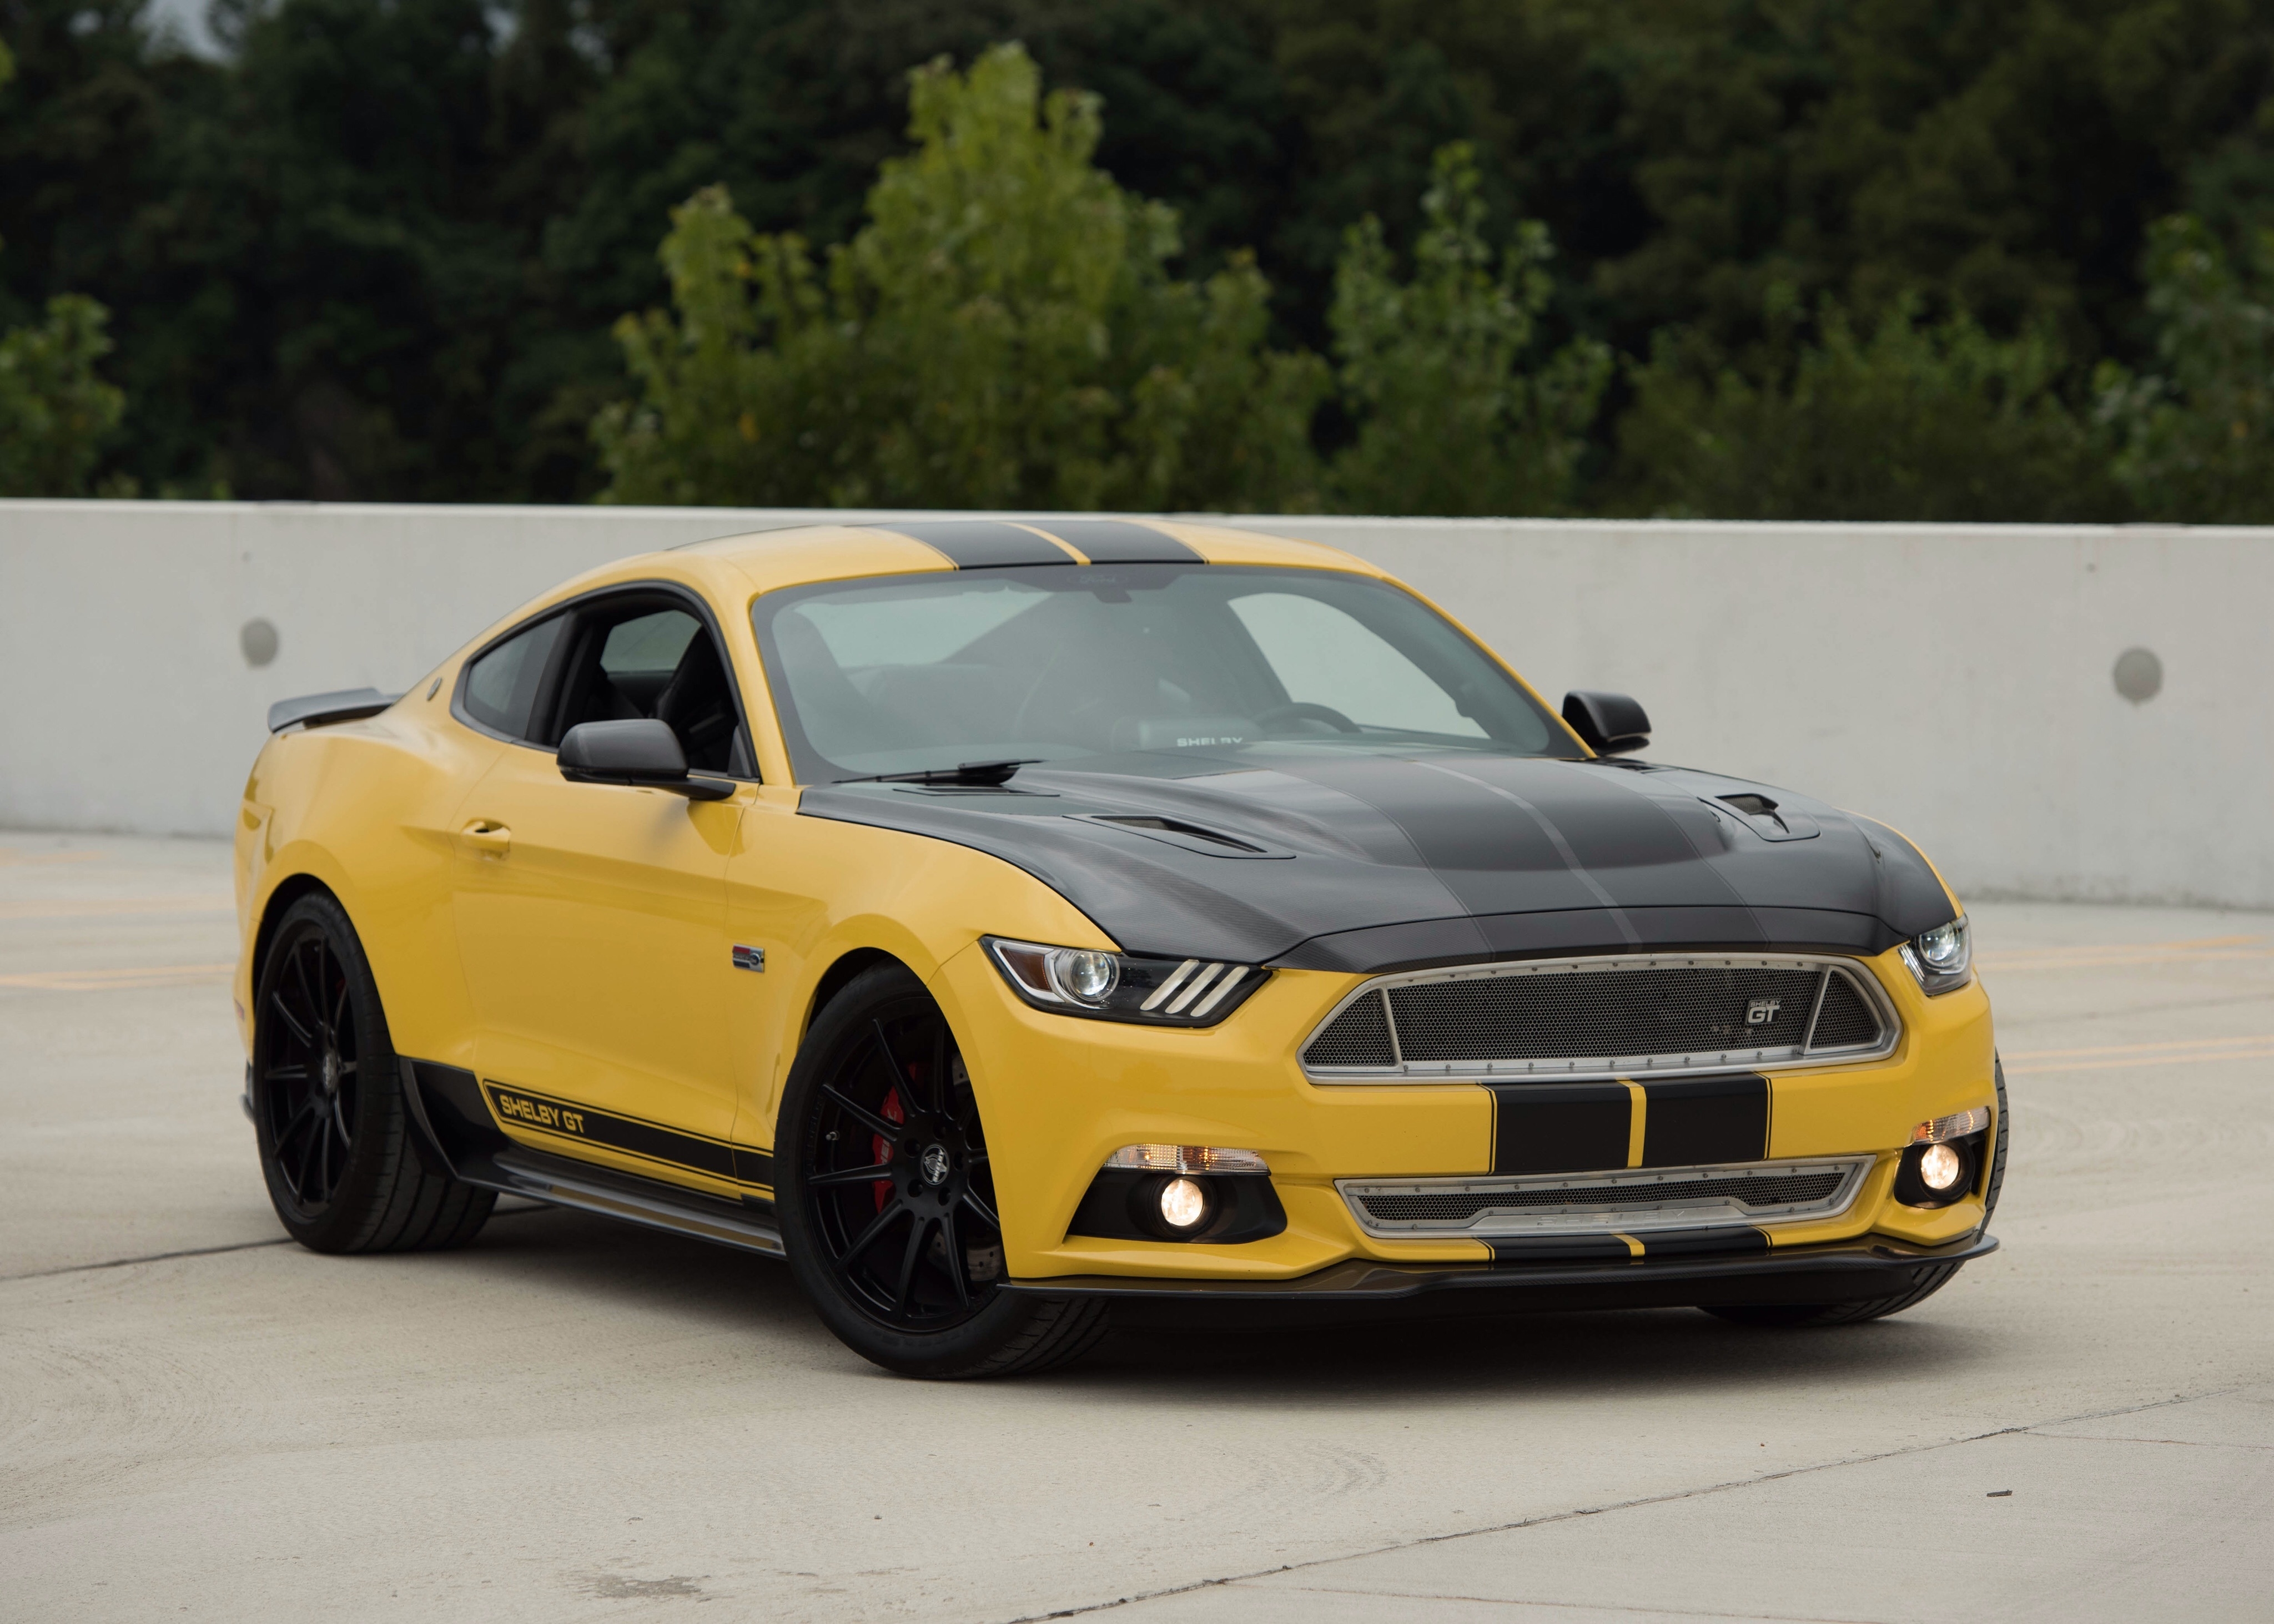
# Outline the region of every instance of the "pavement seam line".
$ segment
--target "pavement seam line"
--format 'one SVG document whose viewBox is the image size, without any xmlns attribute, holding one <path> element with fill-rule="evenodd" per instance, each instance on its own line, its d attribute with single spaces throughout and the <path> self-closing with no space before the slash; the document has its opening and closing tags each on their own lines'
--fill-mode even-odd
<svg viewBox="0 0 2274 1624">
<path fill-rule="evenodd" d="M 160 1261 L 220 1255 L 260 1248 L 294 1244 L 290 1235 L 262 1240 L 137 1256 L 0 1276 L 0 1284 L 116 1268 Z M 557 1210 L 549 1204 L 539 1204 L 526 1207 L 515 1207 L 492 1212 L 492 1219 L 513 1216 L 524 1212 Z"/>
<path fill-rule="evenodd" d="M 289 1236 L 212 1247 L 190 1249 L 83 1264 L 0 1276 L 0 1283 L 124 1267 L 139 1264 L 180 1259 L 203 1257 L 290 1244 L 292 1237 Z"/>
<path fill-rule="evenodd" d="M 1690 1608 L 1669 1608 L 1599 1604 L 1399 1591 L 1367 1591 L 1305 1586 L 1294 1593 L 1420 1602 L 1460 1601 L 1500 1607 L 1560 1608 L 1660 1619 L 1728 1619 L 1745 1621 L 1767 1620 L 1776 1624 L 1886 1624 L 1886 1620 L 1864 1618 L 1836 1618 L 1826 1615 L 1786 1615 L 1751 1612 L 1739 1613 Z M 1231 1588 L 1245 1583 L 1232 1580 L 1225 1588 Z"/>
<path fill-rule="evenodd" d="M 1392 1542 L 1382 1546 L 1157 1589 L 1101 1602 L 1011 1618 L 1004 1624 L 1032 1624 L 1112 1610 L 1140 1602 L 1201 1590 L 1459 1539 L 1574 1521 L 1581 1518 L 1712 1495 L 1853 1465 L 1867 1464 L 1997 1438 L 2033 1433 L 2040 1428 L 2135 1413 L 2238 1393 L 2245 1389 L 2240 1386 L 1986 1431 L 1983 1432 L 1813 1464 L 1661 1494 L 1547 1514 L 1504 1523 Z"/>
</svg>

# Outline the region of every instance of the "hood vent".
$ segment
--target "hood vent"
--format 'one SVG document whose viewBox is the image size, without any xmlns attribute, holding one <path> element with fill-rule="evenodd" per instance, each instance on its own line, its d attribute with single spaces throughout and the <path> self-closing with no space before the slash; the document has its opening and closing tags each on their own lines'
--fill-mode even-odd
<svg viewBox="0 0 2274 1624">
<path fill-rule="evenodd" d="M 1268 847 L 1246 838 L 1180 819 L 1152 814 L 1118 814 L 1092 813 L 1067 815 L 1077 821 L 1106 825 L 1214 857 L 1283 859 L 1293 857 L 1292 852 Z"/>
</svg>

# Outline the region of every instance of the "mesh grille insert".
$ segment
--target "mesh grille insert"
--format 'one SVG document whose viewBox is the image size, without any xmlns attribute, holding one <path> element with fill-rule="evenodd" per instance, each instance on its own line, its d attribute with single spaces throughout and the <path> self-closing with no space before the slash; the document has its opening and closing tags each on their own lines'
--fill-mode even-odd
<svg viewBox="0 0 2274 1624">
<path fill-rule="evenodd" d="M 1315 1066 L 1389 1066 L 1396 1063 L 1380 992 L 1372 992 L 1355 1001 L 1313 1039 L 1302 1052 L 1305 1064 Z"/>
<path fill-rule="evenodd" d="M 1472 1061 L 1675 1054 L 1796 1046 L 1802 1042 L 1821 973 L 1811 970 L 1708 966 L 1645 968 L 1602 973 L 1517 976 L 1404 986 L 1389 990 L 1403 1057 L 1409 1061 Z M 1754 1011 L 1767 1019 L 1748 1022 Z"/>
<path fill-rule="evenodd" d="M 1476 1068 L 1517 1075 L 1630 1075 L 1797 1063 L 1820 1051 L 1869 1051 L 1893 1039 L 1879 1005 L 1855 979 L 1858 972 L 1827 960 L 1733 957 L 1588 959 L 1397 974 L 1368 988 L 1315 1033 L 1302 1051 L 1303 1064 L 1314 1070 L 1446 1075 Z"/>
<path fill-rule="evenodd" d="M 1876 1043 L 1881 1033 L 1879 1018 L 1852 984 L 1843 977 L 1834 975 L 1827 987 L 1811 1040 L 1811 1046 L 1818 1049 L 1865 1046 Z"/>
<path fill-rule="evenodd" d="M 1481 1213 L 1495 1210 L 1523 1209 L 1584 1211 L 1664 1205 L 1675 1201 L 1734 1198 L 1737 1206 L 1758 1208 L 1819 1201 L 1833 1196 L 1847 1176 L 1841 1170 L 1615 1184 L 1571 1189 L 1441 1192 L 1404 1194 L 1368 1193 L 1353 1196 L 1374 1219 L 1385 1222 L 1469 1222 Z"/>
</svg>

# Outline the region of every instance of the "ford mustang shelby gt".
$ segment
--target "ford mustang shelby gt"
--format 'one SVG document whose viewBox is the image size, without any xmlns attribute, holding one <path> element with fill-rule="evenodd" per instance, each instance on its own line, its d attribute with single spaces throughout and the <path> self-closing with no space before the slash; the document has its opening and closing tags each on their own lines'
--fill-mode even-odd
<svg viewBox="0 0 2274 1624">
<path fill-rule="evenodd" d="M 399 697 L 362 690 L 281 703 L 245 790 L 237 841 L 246 1099 L 269 1192 L 290 1235 L 325 1252 L 448 1247 L 470 1240 L 504 1192 L 784 1257 L 820 1315 L 858 1353 L 894 1371 L 941 1378 L 1039 1370 L 1078 1356 L 1122 1312 L 1209 1308 L 1280 1320 L 1389 1311 L 1684 1304 L 1755 1325 L 1853 1323 L 1910 1306 L 1986 1252 L 2007 1144 L 2003 1086 L 1962 912 L 1927 859 L 1892 829 L 1784 790 L 1635 759 L 1650 724 L 1631 698 L 1574 692 L 1558 711 L 1442 613 L 1367 564 L 1329 547 L 1199 525 L 1096 520 L 834 525 L 727 539 L 626 560 L 561 585 L 485 633 Z"/>
</svg>

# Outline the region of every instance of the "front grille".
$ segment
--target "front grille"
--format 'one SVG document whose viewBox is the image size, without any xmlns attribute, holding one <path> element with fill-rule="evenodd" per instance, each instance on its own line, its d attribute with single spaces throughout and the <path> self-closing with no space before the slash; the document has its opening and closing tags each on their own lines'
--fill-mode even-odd
<svg viewBox="0 0 2274 1624">
<path fill-rule="evenodd" d="M 1342 1005 L 1301 1050 L 1304 1067 L 1318 1081 L 1647 1075 L 1876 1056 L 1892 1049 L 1897 1029 L 1881 1001 L 1868 993 L 1861 968 L 1822 959 L 1717 956 L 1576 960 L 1425 972 L 1379 978 Z"/>
<path fill-rule="evenodd" d="M 1342 1180 L 1337 1183 L 1359 1222 L 1370 1232 L 1387 1236 L 1458 1233 L 1476 1236 L 1628 1232 L 1821 1219 L 1846 1210 L 1871 1163 L 1869 1157 L 1824 1162 L 1615 1171 L 1599 1174 L 1400 1180 Z"/>
</svg>

